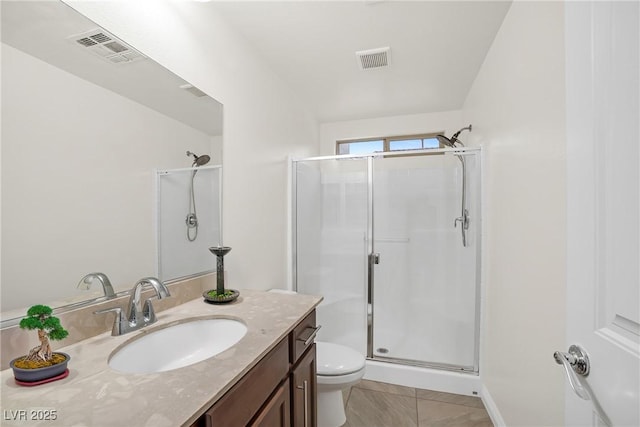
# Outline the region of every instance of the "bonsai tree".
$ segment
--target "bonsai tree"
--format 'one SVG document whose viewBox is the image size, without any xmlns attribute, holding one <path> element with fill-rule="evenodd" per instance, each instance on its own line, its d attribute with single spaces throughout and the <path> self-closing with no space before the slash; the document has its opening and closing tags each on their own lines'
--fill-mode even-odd
<svg viewBox="0 0 640 427">
<path fill-rule="evenodd" d="M 52 357 L 52 353 L 50 340 L 61 340 L 68 336 L 68 331 L 63 328 L 58 318 L 52 315 L 52 309 L 44 305 L 34 305 L 28 309 L 27 316 L 20 321 L 19 328 L 31 330 L 37 329 L 40 345 L 31 349 L 25 360 L 32 361 L 49 361 Z"/>
</svg>

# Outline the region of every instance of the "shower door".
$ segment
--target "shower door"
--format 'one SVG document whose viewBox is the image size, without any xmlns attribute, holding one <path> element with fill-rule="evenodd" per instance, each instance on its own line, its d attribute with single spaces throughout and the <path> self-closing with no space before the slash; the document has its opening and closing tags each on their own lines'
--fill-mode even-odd
<svg viewBox="0 0 640 427">
<path fill-rule="evenodd" d="M 478 300 L 478 256 L 477 233 L 479 221 L 479 180 L 476 156 L 473 152 L 462 155 L 447 153 L 435 155 L 383 157 L 373 158 L 373 215 L 371 273 L 373 277 L 371 291 L 372 326 L 369 332 L 369 358 L 477 372 Z M 464 208 L 468 218 L 465 243 L 462 234 Z M 465 187 L 465 206 L 461 206 Z"/>
<path fill-rule="evenodd" d="M 357 158 L 347 157 L 313 158 L 293 162 L 294 192 L 293 280 L 295 289 L 300 293 L 322 295 L 324 299 L 317 310 L 317 322 L 322 325 L 318 339 L 349 346 L 376 360 L 474 372 L 478 371 L 479 277 L 479 150 L 469 149 L 456 151 L 440 149 L 414 156 L 378 154 Z M 464 182 L 467 225 L 465 245 L 462 238 L 463 217 L 462 188 Z"/>
</svg>

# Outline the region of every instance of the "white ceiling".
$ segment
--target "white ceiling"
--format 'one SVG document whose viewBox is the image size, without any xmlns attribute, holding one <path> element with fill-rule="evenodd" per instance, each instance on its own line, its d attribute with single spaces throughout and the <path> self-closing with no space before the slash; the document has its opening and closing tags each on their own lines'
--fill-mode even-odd
<svg viewBox="0 0 640 427">
<path fill-rule="evenodd" d="M 276 73 L 290 85 L 315 112 L 320 122 L 325 122 L 418 113 L 438 112 L 460 109 L 510 5 L 510 1 L 317 1 L 230 1 L 209 3 L 255 48 Z M 361 71 L 357 64 L 355 51 L 391 46 L 391 63 L 390 67 Z"/>
</svg>

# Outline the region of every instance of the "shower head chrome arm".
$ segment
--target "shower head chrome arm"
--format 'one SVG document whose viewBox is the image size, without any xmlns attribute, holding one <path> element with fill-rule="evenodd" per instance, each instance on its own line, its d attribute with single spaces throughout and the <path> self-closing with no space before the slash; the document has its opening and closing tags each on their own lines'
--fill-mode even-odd
<svg viewBox="0 0 640 427">
<path fill-rule="evenodd" d="M 470 123 L 470 125 L 461 129 L 455 133 L 454 134 L 450 139 L 454 147 L 457 142 L 460 146 L 464 147 L 464 145 L 458 138 L 458 137 L 463 131 L 468 130 L 470 133 L 472 130 L 472 126 Z"/>
</svg>

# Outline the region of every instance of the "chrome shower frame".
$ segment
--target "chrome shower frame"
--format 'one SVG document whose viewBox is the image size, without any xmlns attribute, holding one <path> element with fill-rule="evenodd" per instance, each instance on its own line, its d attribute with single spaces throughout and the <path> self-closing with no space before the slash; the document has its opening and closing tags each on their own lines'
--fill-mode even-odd
<svg viewBox="0 0 640 427">
<path fill-rule="evenodd" d="M 460 160 L 462 167 L 463 194 L 462 201 L 463 210 L 462 217 L 454 219 L 454 227 L 457 221 L 467 221 L 463 223 L 463 246 L 468 247 L 466 239 L 466 232 L 469 222 L 469 213 L 466 207 L 466 191 L 467 167 L 464 156 L 473 155 L 478 155 L 478 181 L 479 199 L 482 200 L 482 147 L 467 147 L 463 145 L 447 148 L 412 150 L 393 152 L 379 152 L 367 154 L 360 154 L 321 156 L 289 160 L 289 166 L 291 181 L 291 239 L 290 244 L 292 261 L 291 259 L 290 279 L 293 290 L 298 291 L 297 272 L 298 274 L 297 261 L 298 252 L 297 243 L 297 177 L 294 165 L 299 162 L 330 160 L 366 159 L 367 163 L 368 206 L 367 227 L 367 249 L 368 253 L 366 266 L 367 274 L 366 292 L 367 340 L 366 359 L 374 361 L 420 367 L 478 375 L 479 370 L 481 308 L 481 285 L 482 245 L 481 232 L 479 231 L 475 242 L 476 260 L 474 351 L 474 366 L 461 366 L 442 363 L 437 363 L 375 355 L 373 347 L 374 320 L 374 266 L 377 262 L 374 244 L 374 218 L 373 201 L 374 193 L 373 170 L 373 162 L 375 158 L 410 156 L 454 155 Z M 478 229 L 481 230 L 481 218 L 476 218 Z M 482 213 L 482 201 L 476 211 Z"/>
</svg>

